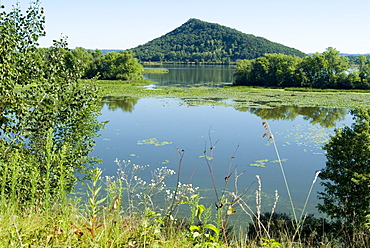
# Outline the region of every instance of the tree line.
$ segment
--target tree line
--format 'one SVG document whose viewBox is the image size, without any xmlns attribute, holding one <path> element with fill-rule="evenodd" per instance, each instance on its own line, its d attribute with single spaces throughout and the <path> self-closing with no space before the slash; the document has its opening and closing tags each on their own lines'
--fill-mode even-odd
<svg viewBox="0 0 370 248">
<path fill-rule="evenodd" d="M 311 56 L 307 56 L 302 58 L 295 56 L 280 54 L 265 54 L 264 56 L 250 60 L 242 60 L 237 63 L 234 81 L 234 85 L 258 86 L 267 87 L 299 87 L 345 89 L 370 89 L 370 58 L 363 55 L 359 56 L 357 65 L 351 65 L 349 61 L 348 57 L 340 56 L 339 51 L 329 46 L 323 53 L 316 53 Z"/>
<path fill-rule="evenodd" d="M 69 50 L 65 56 L 65 62 L 68 69 L 72 70 L 80 76 L 80 78 L 86 79 L 97 78 L 105 80 L 138 80 L 142 79 L 143 67 L 134 56 L 133 52 L 129 51 L 111 52 L 105 54 L 100 50 L 87 50 L 81 47 L 77 47 L 74 49 Z M 52 49 L 48 48 L 39 48 L 38 53 L 39 59 L 44 62 L 46 68 L 52 58 Z"/>
</svg>

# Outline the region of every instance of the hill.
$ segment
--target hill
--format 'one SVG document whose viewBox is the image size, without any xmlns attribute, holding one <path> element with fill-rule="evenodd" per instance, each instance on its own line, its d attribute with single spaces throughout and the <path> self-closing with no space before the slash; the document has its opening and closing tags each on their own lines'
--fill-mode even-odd
<svg viewBox="0 0 370 248">
<path fill-rule="evenodd" d="M 187 22 L 170 32 L 162 36 L 130 50 L 134 52 L 137 58 L 142 61 L 182 62 L 230 63 L 242 59 L 251 59 L 259 57 L 266 53 L 282 53 L 288 55 L 305 56 L 307 55 L 297 50 L 278 43 L 272 42 L 264 38 L 255 36 L 250 34 L 245 34 L 237 30 L 214 23 L 207 22 L 196 19 L 189 19 Z"/>
</svg>

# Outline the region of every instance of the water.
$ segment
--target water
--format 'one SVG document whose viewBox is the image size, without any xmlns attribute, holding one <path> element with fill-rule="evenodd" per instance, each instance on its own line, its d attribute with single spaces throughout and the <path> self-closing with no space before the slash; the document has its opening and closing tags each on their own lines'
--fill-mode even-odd
<svg viewBox="0 0 370 248">
<path fill-rule="evenodd" d="M 96 148 L 93 155 L 98 155 L 103 161 L 104 175 L 116 175 L 117 169 L 114 159 L 129 160 L 136 164 L 151 166 L 141 175 L 145 180 L 150 180 L 150 171 L 162 166 L 177 170 L 179 158 L 176 148 L 183 149 L 185 153 L 181 172 L 181 183 L 191 183 L 205 190 L 205 201 L 210 204 L 216 199 L 212 189 L 213 185 L 204 152 L 213 157 L 212 163 L 216 184 L 220 193 L 230 170 L 232 175 L 228 189 L 235 191 L 233 178 L 236 173 L 244 173 L 238 179 L 238 186 L 239 192 L 249 186 L 249 201 L 254 205 L 254 193 L 257 187 L 256 175 L 260 175 L 264 196 L 263 205 L 268 210 L 271 206 L 275 189 L 279 191 L 280 199 L 278 206 L 279 211 L 289 212 L 288 199 L 273 143 L 262 137 L 265 131 L 261 123 L 267 119 L 275 138 L 279 154 L 281 158 L 296 207 L 302 208 L 304 202 L 316 172 L 325 166 L 325 156 L 320 147 L 333 132 L 334 126 L 340 126 L 344 123 L 350 124 L 352 120 L 345 109 L 305 108 L 292 107 L 288 108 L 281 107 L 267 111 L 253 108 L 238 110 L 231 107 L 189 106 L 177 99 L 139 99 L 125 98 L 115 99 L 109 98 L 102 105 L 102 113 L 100 120 L 109 122 L 96 140 Z M 316 183 L 309 204 L 308 210 L 312 213 L 317 213 L 314 206 L 317 204 L 316 193 L 321 187 Z M 176 175 L 167 182 L 168 187 L 174 187 L 176 182 Z M 209 154 L 210 145 L 214 145 L 213 154 Z M 231 162 L 232 155 L 236 158 Z"/>
<path fill-rule="evenodd" d="M 204 65 L 200 66 L 192 65 L 165 65 L 161 66 L 152 66 L 147 68 L 165 68 L 169 70 L 169 73 L 161 74 L 144 74 L 144 78 L 157 82 L 157 85 L 164 86 L 198 86 L 202 85 L 211 86 L 218 86 L 222 85 L 231 84 L 233 80 L 233 73 L 236 68 L 232 66 L 212 65 Z"/>
<path fill-rule="evenodd" d="M 105 175 L 114 176 L 117 171 L 116 159 L 131 160 L 131 164 L 150 165 L 140 176 L 146 181 L 150 181 L 151 173 L 155 168 L 167 167 L 177 171 L 179 162 L 178 150 L 185 150 L 181 169 L 181 182 L 200 187 L 203 205 L 212 205 L 216 200 L 209 166 L 213 166 L 213 173 L 218 193 L 220 195 L 225 184 L 225 178 L 229 176 L 227 190 L 233 192 L 247 190 L 244 198 L 251 206 L 255 206 L 255 191 L 258 186 L 256 175 L 261 177 L 263 194 L 262 207 L 263 211 L 270 211 L 274 200 L 274 193 L 277 189 L 280 196 L 276 211 L 292 213 L 277 156 L 280 155 L 296 209 L 302 208 L 317 171 L 325 167 L 325 155 L 321 147 L 333 132 L 335 127 L 351 124 L 351 118 L 346 109 L 311 107 L 281 106 L 273 108 L 236 108 L 221 106 L 190 106 L 181 99 L 139 99 L 120 96 L 103 98 L 101 121 L 110 120 L 100 137 L 96 139 L 96 148 L 93 154 L 100 156 Z M 207 66 L 167 65 L 159 67 L 170 69 L 168 74 L 149 74 L 144 76 L 162 86 L 218 86 L 232 83 L 233 66 Z M 318 214 L 315 207 L 318 202 L 316 192 L 321 190 L 318 180 L 314 186 L 307 208 L 308 213 Z M 269 139 L 270 134 L 263 138 L 265 131 L 261 123 L 267 120 L 276 141 L 277 152 Z M 167 181 L 167 186 L 174 188 L 176 184 L 176 175 Z M 233 178 L 240 174 L 236 185 Z M 204 155 L 211 156 L 213 160 L 207 160 Z M 211 145 L 216 148 L 210 153 Z"/>
</svg>

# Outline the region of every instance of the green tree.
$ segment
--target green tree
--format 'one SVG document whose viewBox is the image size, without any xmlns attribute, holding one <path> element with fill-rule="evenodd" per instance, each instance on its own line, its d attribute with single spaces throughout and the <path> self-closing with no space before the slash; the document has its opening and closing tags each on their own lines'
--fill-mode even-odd
<svg viewBox="0 0 370 248">
<path fill-rule="evenodd" d="M 88 54 L 90 54 L 92 60 L 84 75 L 81 77 L 90 79 L 101 76 L 101 75 L 104 71 L 104 56 L 101 50 L 95 49 L 97 50 L 88 50 Z"/>
<path fill-rule="evenodd" d="M 303 74 L 299 69 L 299 66 L 302 60 L 300 57 L 281 54 L 265 54 L 264 56 L 256 59 L 250 60 L 242 60 L 237 63 L 235 75 L 235 85 L 248 85 L 267 86 L 290 87 L 300 87 L 302 82 Z"/>
<path fill-rule="evenodd" d="M 286 87 L 297 87 L 301 86 L 301 77 L 297 68 L 300 63 L 302 59 L 296 56 L 293 56 L 281 54 L 265 54 L 264 56 L 269 62 L 269 66 L 266 80 L 266 84 L 273 86 Z"/>
<path fill-rule="evenodd" d="M 316 53 L 311 56 L 307 56 L 303 58 L 296 56 L 272 53 L 263 56 L 249 61 L 243 60 L 239 61 L 236 67 L 235 78 L 235 85 L 271 86 L 284 87 L 300 87 L 325 88 L 341 88 L 345 89 L 356 88 L 367 88 L 370 86 L 365 78 L 370 68 L 365 58 L 362 61 L 360 72 L 349 70 L 349 65 L 348 58 L 340 56 L 336 49 L 330 47 L 322 54 Z M 356 84 L 361 77 L 362 81 Z"/>
<path fill-rule="evenodd" d="M 68 48 L 65 39 L 55 41 L 53 46 L 46 50 L 37 50 L 39 36 L 44 36 L 44 21 L 43 10 L 37 1 L 32 2 L 26 13 L 23 14 L 18 4 L 8 14 L 4 11 L 0 13 L 0 132 L 0 175 L 1 195 L 5 196 L 11 194 L 22 202 L 32 199 L 42 202 L 44 198 L 71 191 L 77 180 L 77 173 L 84 176 L 89 174 L 88 167 L 97 163 L 96 158 L 88 157 L 94 146 L 93 138 L 102 126 L 96 118 L 99 113 L 99 104 L 100 99 L 97 89 L 94 85 L 82 86 L 77 82 L 80 77 L 78 69 L 67 67 Z"/>
<path fill-rule="evenodd" d="M 328 80 L 327 84 L 328 84 L 330 88 L 338 88 L 338 85 L 344 85 L 347 78 L 347 76 L 346 72 L 347 72 L 349 68 L 349 64 L 348 59 L 347 57 L 340 56 L 340 52 L 332 47 L 328 47 L 323 53 L 324 60 L 325 62 L 324 67 L 324 71 L 327 75 Z"/>
<path fill-rule="evenodd" d="M 251 72 L 251 85 L 262 86 L 266 86 L 269 84 L 268 79 L 270 64 L 267 58 L 265 57 L 259 57 L 259 58 L 252 60 L 253 69 Z"/>
<path fill-rule="evenodd" d="M 370 88 L 370 59 L 368 58 L 364 55 L 360 55 L 359 58 L 359 62 L 357 70 L 358 74 L 359 79 L 360 77 L 360 82 L 356 85 L 356 89 L 357 88 L 367 89 Z"/>
<path fill-rule="evenodd" d="M 341 129 L 337 129 L 334 136 L 331 137 L 329 141 L 323 148 L 327 152 L 326 157 L 327 158 L 326 167 L 321 171 L 320 178 L 325 181 L 321 183 L 324 187 L 324 191 L 319 193 L 319 198 L 323 200 L 323 203 L 318 205 L 318 209 L 333 218 L 339 221 L 350 230 L 363 227 L 366 220 L 366 215 L 370 214 L 370 109 L 357 109 L 350 112 L 354 115 L 354 122 L 351 128 L 347 126 Z"/>
<path fill-rule="evenodd" d="M 304 74 L 302 85 L 306 87 L 319 88 L 324 88 L 328 79 L 325 74 L 324 71 L 325 63 L 324 58 L 321 54 L 317 53 L 316 53 L 312 56 L 306 56 L 303 60 L 300 66 Z"/>
<path fill-rule="evenodd" d="M 242 60 L 237 63 L 235 72 L 234 73 L 234 84 L 237 85 L 248 85 L 248 81 L 249 83 L 251 79 L 251 73 L 253 69 L 253 65 L 251 60 L 250 60 L 244 59 L 246 60 Z"/>
<path fill-rule="evenodd" d="M 93 58 L 92 54 L 88 52 L 85 48 L 80 47 L 76 47 L 76 48 L 69 51 L 66 55 L 66 64 L 69 69 L 74 70 L 84 78 L 89 68 L 91 68 L 93 62 Z"/>
<path fill-rule="evenodd" d="M 347 88 L 349 87 L 344 85 L 348 84 L 347 78 L 348 80 L 347 74 L 349 67 L 348 58 L 340 56 L 338 51 L 330 46 L 322 54 L 316 53 L 312 56 L 308 56 L 304 58 L 301 64 L 301 68 L 305 76 L 304 85 L 308 87 L 319 88 L 341 88 L 345 87 Z"/>
<path fill-rule="evenodd" d="M 135 80 L 142 79 L 143 68 L 142 67 L 131 51 L 122 51 L 120 52 L 113 52 L 106 54 L 104 60 L 101 74 L 103 79 L 110 79 L 131 80 Z"/>
</svg>

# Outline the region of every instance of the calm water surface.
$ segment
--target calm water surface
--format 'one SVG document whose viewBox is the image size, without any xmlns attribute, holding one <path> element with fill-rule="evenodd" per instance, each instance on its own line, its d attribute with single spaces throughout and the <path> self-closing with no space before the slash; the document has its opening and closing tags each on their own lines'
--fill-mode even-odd
<svg viewBox="0 0 370 248">
<path fill-rule="evenodd" d="M 96 140 L 96 148 L 93 155 L 98 155 L 103 161 L 104 175 L 116 175 L 117 167 L 113 160 L 117 158 L 121 160 L 129 160 L 138 165 L 151 165 L 142 176 L 149 179 L 151 171 L 158 167 L 166 167 L 177 170 L 179 159 L 176 147 L 185 151 L 181 174 L 181 182 L 190 183 L 203 189 L 211 189 L 212 181 L 204 155 L 204 150 L 208 151 L 211 144 L 215 146 L 212 156 L 212 160 L 215 179 L 220 191 L 224 183 L 224 179 L 228 174 L 231 158 L 235 156 L 231 166 L 238 174 L 243 172 L 238 181 L 238 189 L 242 190 L 249 185 L 252 205 L 254 200 L 254 193 L 257 187 L 256 175 L 260 176 L 265 197 L 266 207 L 272 203 L 274 191 L 278 189 L 280 197 L 278 208 L 282 211 L 289 212 L 287 200 L 287 195 L 274 147 L 266 138 L 262 138 L 265 131 L 261 123 L 267 119 L 275 138 L 279 153 L 283 163 L 296 207 L 301 208 L 305 200 L 316 171 L 322 169 L 325 165 L 325 156 L 320 147 L 328 139 L 328 135 L 333 133 L 334 127 L 351 123 L 351 118 L 345 109 L 336 109 L 281 107 L 273 109 L 244 109 L 238 110 L 231 107 L 212 107 L 206 106 L 190 107 L 180 100 L 174 99 L 136 99 L 122 97 L 118 98 L 105 98 L 102 104 L 102 114 L 100 120 L 109 122 Z M 309 211 L 316 214 L 315 206 L 317 201 L 315 192 L 321 189 L 317 182 L 310 200 Z M 214 194 L 209 190 L 209 195 L 204 195 L 211 205 L 214 200 Z M 175 176 L 168 181 L 167 186 L 175 187 Z M 152 140 L 150 145 L 144 141 Z M 233 189 L 232 183 L 229 190 Z"/>
<path fill-rule="evenodd" d="M 233 73 L 236 67 L 230 66 L 226 66 L 204 65 L 200 66 L 192 65 L 163 65 L 159 66 L 152 66 L 147 68 L 165 68 L 169 70 L 169 73 L 161 74 L 144 74 L 144 79 L 149 79 L 157 83 L 157 85 L 164 86 L 192 86 L 196 85 L 217 86 L 221 85 L 230 84 L 233 82 Z"/>
<path fill-rule="evenodd" d="M 189 106 L 180 99 L 138 99 L 122 97 L 105 97 L 102 102 L 102 114 L 100 120 L 109 122 L 96 140 L 96 148 L 93 155 L 100 156 L 105 175 L 116 176 L 117 166 L 114 162 L 116 158 L 140 165 L 151 165 L 140 176 L 149 181 L 151 172 L 156 168 L 165 166 L 177 171 L 179 160 L 177 149 L 185 150 L 181 173 L 181 182 L 200 186 L 202 199 L 207 206 L 215 202 L 215 195 L 212 189 L 213 185 L 204 152 L 213 157 L 212 162 L 214 175 L 218 190 L 220 193 L 231 166 L 232 175 L 228 189 L 235 192 L 233 176 L 238 173 L 243 173 L 238 179 L 237 187 L 240 191 L 249 186 L 247 194 L 250 205 L 255 206 L 256 175 L 260 176 L 262 182 L 263 200 L 262 205 L 265 211 L 270 211 L 274 196 L 274 191 L 278 190 L 280 196 L 277 211 L 291 212 L 286 190 L 274 147 L 272 143 L 262 136 L 266 132 L 261 123 L 267 120 L 275 139 L 296 208 L 302 208 L 316 172 L 325 166 L 325 155 L 321 147 L 336 127 L 352 123 L 346 109 L 285 106 L 270 108 L 248 108 L 236 109 L 232 107 Z M 216 86 L 232 83 L 232 75 L 234 68 L 229 66 L 201 66 L 168 65 L 159 67 L 170 69 L 168 74 L 149 74 L 144 76 L 162 86 L 197 86 L 201 85 Z M 315 207 L 318 203 L 316 192 L 320 190 L 319 182 L 315 183 L 308 207 L 308 213 L 317 213 Z M 176 175 L 166 182 L 169 187 L 175 187 Z M 215 146 L 212 154 L 208 153 L 211 145 Z M 231 156 L 235 157 L 231 163 Z"/>
</svg>

